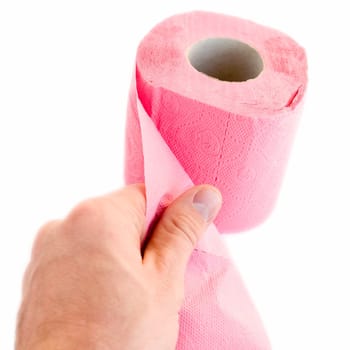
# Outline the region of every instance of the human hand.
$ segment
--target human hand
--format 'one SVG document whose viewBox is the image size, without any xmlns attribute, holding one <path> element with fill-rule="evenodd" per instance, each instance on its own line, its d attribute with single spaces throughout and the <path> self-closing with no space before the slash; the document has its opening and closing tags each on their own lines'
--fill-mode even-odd
<svg viewBox="0 0 350 350">
<path fill-rule="evenodd" d="M 128 186 L 114 193 L 85 201 L 74 208 L 64 220 L 50 222 L 40 230 L 33 246 L 31 260 L 24 276 L 22 304 L 18 316 L 16 350 L 68 350 L 72 349 L 99 350 L 175 350 L 178 333 L 178 315 L 184 295 L 184 275 L 188 260 L 199 238 L 217 214 L 221 205 L 221 194 L 210 185 L 195 186 L 173 201 L 164 212 L 154 229 L 145 247 L 141 247 L 141 236 L 145 229 L 145 194 L 143 184 Z"/>
</svg>

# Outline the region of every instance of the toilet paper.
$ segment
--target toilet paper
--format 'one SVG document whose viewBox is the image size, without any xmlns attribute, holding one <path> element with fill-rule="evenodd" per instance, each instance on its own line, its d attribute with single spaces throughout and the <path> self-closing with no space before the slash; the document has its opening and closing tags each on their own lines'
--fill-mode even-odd
<svg viewBox="0 0 350 350">
<path fill-rule="evenodd" d="M 209 183 L 219 188 L 223 196 L 223 209 L 198 244 L 188 264 L 185 281 L 185 300 L 180 315 L 180 330 L 177 350 L 199 349 L 203 350 L 224 349 L 270 349 L 269 341 L 258 313 L 220 237 L 220 233 L 238 232 L 258 225 L 269 215 L 276 201 L 302 108 L 307 79 L 307 64 L 304 50 L 291 38 L 280 32 L 240 18 L 207 12 L 192 12 L 174 16 L 155 26 L 140 44 L 137 52 L 135 74 L 130 91 L 126 130 L 125 177 L 127 184 L 145 182 L 147 203 L 146 213 L 147 227 L 175 197 L 194 184 Z"/>
</svg>

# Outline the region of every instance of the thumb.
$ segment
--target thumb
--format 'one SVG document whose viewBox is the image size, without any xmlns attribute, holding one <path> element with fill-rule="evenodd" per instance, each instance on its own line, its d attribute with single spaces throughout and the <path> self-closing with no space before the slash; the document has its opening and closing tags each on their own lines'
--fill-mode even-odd
<svg viewBox="0 0 350 350">
<path fill-rule="evenodd" d="M 222 198 L 220 192 L 215 187 L 208 185 L 202 185 L 191 188 L 176 199 L 167 207 L 156 226 L 144 251 L 144 264 L 152 264 L 164 277 L 178 280 L 183 280 L 187 263 L 197 242 L 208 226 L 215 218 L 221 208 Z"/>
</svg>

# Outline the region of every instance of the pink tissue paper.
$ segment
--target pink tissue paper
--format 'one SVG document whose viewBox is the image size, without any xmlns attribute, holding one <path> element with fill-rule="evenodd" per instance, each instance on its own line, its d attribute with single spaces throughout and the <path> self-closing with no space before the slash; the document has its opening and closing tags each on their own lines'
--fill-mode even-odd
<svg viewBox="0 0 350 350">
<path fill-rule="evenodd" d="M 126 130 L 125 176 L 127 184 L 144 182 L 146 186 L 147 207 L 146 211 L 147 225 L 175 198 L 194 184 L 209 183 L 219 188 L 223 196 L 223 207 L 215 221 L 208 229 L 194 251 L 188 265 L 185 280 L 185 299 L 180 315 L 180 328 L 177 350 L 233 350 L 265 350 L 271 347 L 259 315 L 219 234 L 237 232 L 257 226 L 269 215 L 276 201 L 300 115 L 307 79 L 307 64 L 304 50 L 293 40 L 281 32 L 236 17 L 204 12 L 192 12 L 174 16 L 165 20 L 153 28 L 140 44 L 137 53 L 135 74 L 130 91 Z"/>
</svg>

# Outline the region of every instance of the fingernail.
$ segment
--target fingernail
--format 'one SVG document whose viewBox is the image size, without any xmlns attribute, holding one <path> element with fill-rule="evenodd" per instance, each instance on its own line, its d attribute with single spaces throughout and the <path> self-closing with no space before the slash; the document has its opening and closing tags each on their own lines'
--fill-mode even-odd
<svg viewBox="0 0 350 350">
<path fill-rule="evenodd" d="M 219 191 L 206 187 L 198 191 L 193 198 L 193 205 L 195 208 L 208 223 L 212 221 L 216 216 L 221 207 L 222 202 L 222 198 Z"/>
</svg>

